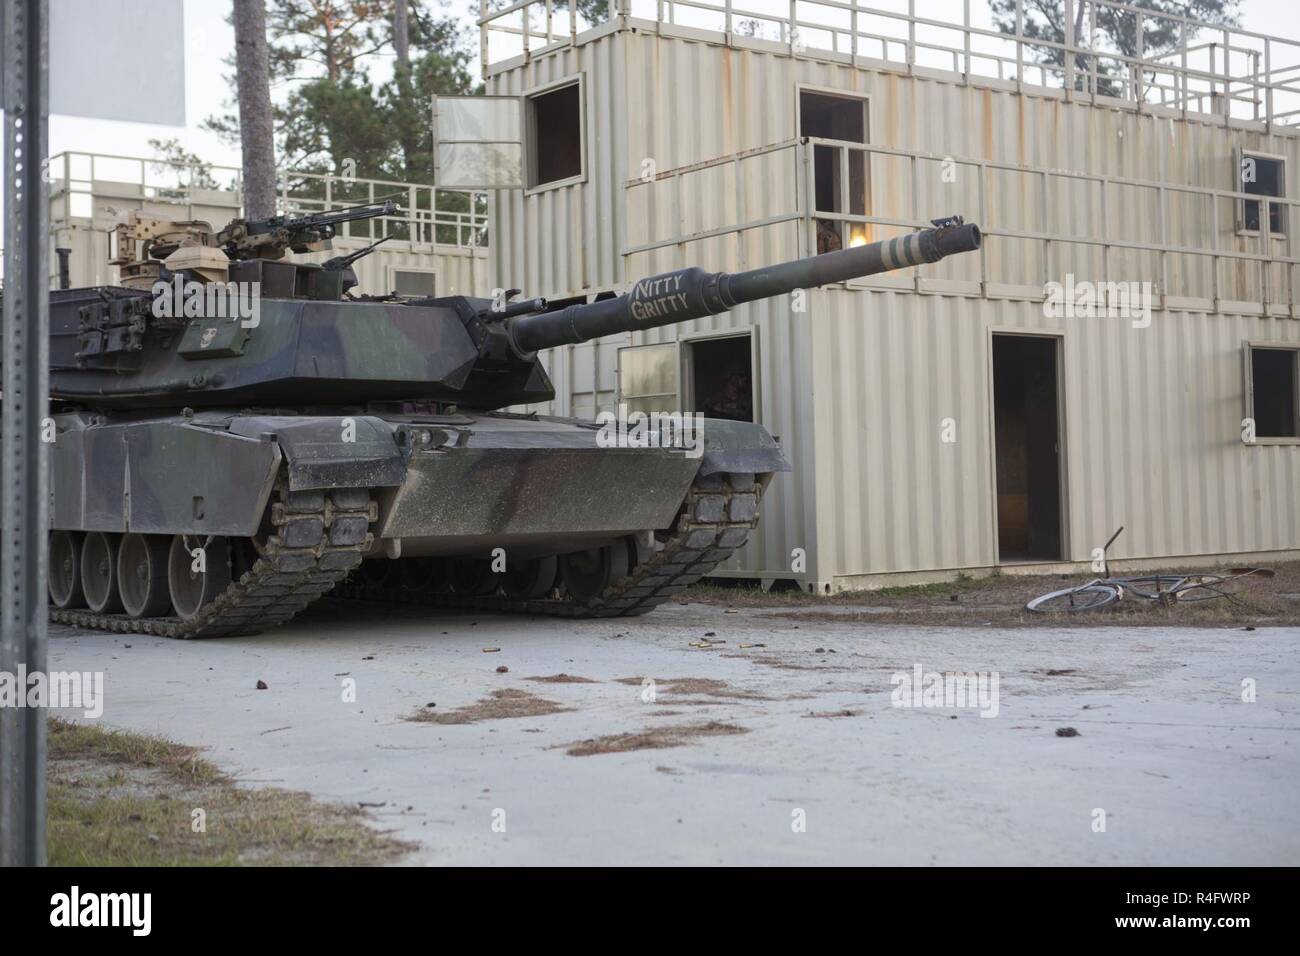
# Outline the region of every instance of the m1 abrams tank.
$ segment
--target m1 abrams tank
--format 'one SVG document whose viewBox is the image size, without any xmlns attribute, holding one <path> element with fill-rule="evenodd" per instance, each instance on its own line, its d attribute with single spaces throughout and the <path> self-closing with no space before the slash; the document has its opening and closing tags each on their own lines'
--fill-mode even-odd
<svg viewBox="0 0 1300 956">
<path fill-rule="evenodd" d="M 565 301 L 351 296 L 353 254 L 318 265 L 285 260 L 284 252 L 320 248 L 339 221 L 393 213 L 391 203 L 319 215 L 233 223 L 215 235 L 206 224 L 134 219 L 116 231 L 122 285 L 51 292 L 51 517 L 49 581 L 52 620 L 77 626 L 187 638 L 253 634 L 283 623 L 324 594 L 583 617 L 641 614 L 681 593 L 744 544 L 758 520 L 760 495 L 787 464 L 774 440 L 757 424 L 709 419 L 690 447 L 652 431 L 635 447 L 611 447 L 598 423 L 502 411 L 555 396 L 538 351 L 612 333 L 680 323 L 762 298 L 927 262 L 980 246 L 979 229 L 956 218 L 911 235 L 737 274 L 681 269 L 636 282 L 626 294 Z"/>
</svg>

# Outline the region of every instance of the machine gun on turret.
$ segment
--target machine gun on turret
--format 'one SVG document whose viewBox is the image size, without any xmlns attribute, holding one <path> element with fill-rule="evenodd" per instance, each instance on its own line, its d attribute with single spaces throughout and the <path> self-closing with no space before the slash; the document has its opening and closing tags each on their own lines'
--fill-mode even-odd
<svg viewBox="0 0 1300 956">
<path fill-rule="evenodd" d="M 371 253 L 381 244 L 392 238 L 391 236 L 384 236 L 372 243 L 350 254 L 333 257 L 325 261 L 322 265 L 322 270 L 328 272 L 342 272 L 341 289 L 344 295 L 357 285 L 359 281 L 353 268 L 353 264 Z"/>
<path fill-rule="evenodd" d="M 399 210 L 396 201 L 388 200 L 302 216 L 281 215 L 260 220 L 235 219 L 217 234 L 216 243 L 223 248 L 230 259 L 238 261 L 253 259 L 279 259 L 288 251 L 303 253 L 327 248 L 324 243 L 335 236 L 338 224 L 394 214 Z"/>
</svg>

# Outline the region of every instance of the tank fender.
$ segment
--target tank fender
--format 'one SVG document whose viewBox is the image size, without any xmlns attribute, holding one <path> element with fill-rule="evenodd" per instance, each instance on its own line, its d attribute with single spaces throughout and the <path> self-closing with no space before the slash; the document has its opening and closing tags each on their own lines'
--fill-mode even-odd
<svg viewBox="0 0 1300 956">
<path fill-rule="evenodd" d="M 230 432 L 277 441 L 287 463 L 289 486 L 292 491 L 336 488 L 400 486 L 406 478 L 406 462 L 396 441 L 392 425 L 373 416 L 239 416 L 231 421 Z"/>
<path fill-rule="evenodd" d="M 705 419 L 703 430 L 704 448 L 699 473 L 706 476 L 717 473 L 745 473 L 762 474 L 791 471 L 791 467 L 784 457 L 779 446 L 765 428 L 753 423 L 719 419 Z"/>
<path fill-rule="evenodd" d="M 176 417 L 125 423 L 99 422 L 94 415 L 72 413 L 56 416 L 57 434 L 51 450 L 51 526 L 59 529 L 162 534 L 190 533 L 249 537 L 257 531 L 283 457 L 278 447 Z"/>
</svg>

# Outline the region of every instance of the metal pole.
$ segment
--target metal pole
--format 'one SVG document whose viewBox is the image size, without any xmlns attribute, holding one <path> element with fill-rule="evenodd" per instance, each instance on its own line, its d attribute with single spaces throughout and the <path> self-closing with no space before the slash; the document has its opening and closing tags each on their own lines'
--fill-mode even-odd
<svg viewBox="0 0 1300 956">
<path fill-rule="evenodd" d="M 1065 46 L 1063 61 L 1064 71 L 1064 97 L 1067 103 L 1073 100 L 1075 76 L 1075 61 L 1074 52 L 1076 40 L 1074 29 L 1074 5 L 1073 0 L 1064 0 L 1064 8 Z"/>
<path fill-rule="evenodd" d="M 48 496 L 48 449 L 41 439 L 48 410 L 48 196 L 43 171 L 48 151 L 48 0 L 4 0 L 5 44 L 0 66 L 4 71 L 5 202 L 4 217 L 5 287 L 3 297 L 3 409 L 0 424 L 0 527 L 0 669 L 15 675 L 46 671 L 46 572 Z M 43 865 L 45 861 L 45 788 L 46 714 L 40 707 L 0 707 L 0 863 L 7 865 Z"/>
</svg>

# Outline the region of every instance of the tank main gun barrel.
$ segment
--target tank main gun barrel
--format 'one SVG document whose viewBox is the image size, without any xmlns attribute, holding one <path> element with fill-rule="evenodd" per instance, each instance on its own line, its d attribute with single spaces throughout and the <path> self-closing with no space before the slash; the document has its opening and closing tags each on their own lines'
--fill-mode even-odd
<svg viewBox="0 0 1300 956">
<path fill-rule="evenodd" d="M 741 304 L 808 288 L 934 262 L 953 254 L 979 249 L 982 240 L 978 227 L 955 217 L 939 221 L 938 227 L 903 236 L 734 274 L 710 273 L 698 267 L 677 270 L 638 281 L 629 292 L 613 298 L 510 319 L 507 327 L 514 347 L 524 354 L 560 345 L 583 342 L 609 334 L 660 327 L 723 312 Z"/>
</svg>

